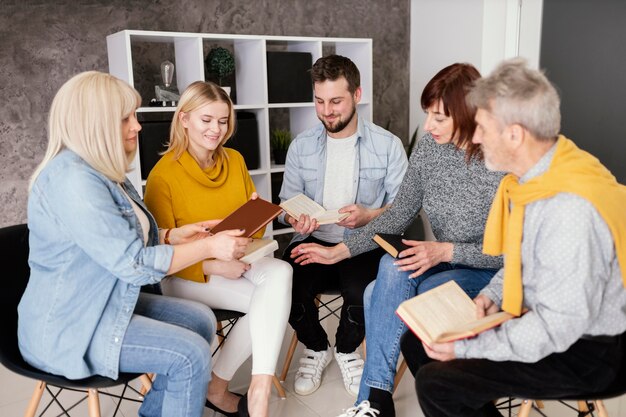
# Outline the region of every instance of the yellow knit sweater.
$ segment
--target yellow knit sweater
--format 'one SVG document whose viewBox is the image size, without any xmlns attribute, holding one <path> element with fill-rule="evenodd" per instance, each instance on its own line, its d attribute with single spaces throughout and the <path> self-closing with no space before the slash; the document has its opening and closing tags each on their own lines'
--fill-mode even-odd
<svg viewBox="0 0 626 417">
<path fill-rule="evenodd" d="M 247 201 L 255 190 L 253 183 L 241 154 L 231 148 L 225 148 L 228 158 L 218 158 L 213 167 L 203 170 L 186 150 L 177 161 L 171 152 L 165 154 L 158 162 L 148 176 L 144 199 L 146 205 L 155 218 L 160 228 L 171 228 L 201 221 L 224 218 Z M 178 277 L 198 282 L 206 282 L 201 262 L 176 273 Z M 254 237 L 263 236 L 264 230 L 260 230 Z"/>
<path fill-rule="evenodd" d="M 626 187 L 618 183 L 613 175 L 592 155 L 580 149 L 569 139 L 559 136 L 550 168 L 544 173 L 520 185 L 516 176 L 509 174 L 503 178 L 495 197 L 486 223 L 483 248 L 486 254 L 496 256 L 504 253 L 505 260 L 502 309 L 514 315 L 519 315 L 522 309 L 523 293 L 521 255 L 521 247 L 525 206 L 535 201 L 548 198 L 562 192 L 575 194 L 590 202 L 606 222 L 612 234 L 625 287 L 626 285 Z"/>
</svg>

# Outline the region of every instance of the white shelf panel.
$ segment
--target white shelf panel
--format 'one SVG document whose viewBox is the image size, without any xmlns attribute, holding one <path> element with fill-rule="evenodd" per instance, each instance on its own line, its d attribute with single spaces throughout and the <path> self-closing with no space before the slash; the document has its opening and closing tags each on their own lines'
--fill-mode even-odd
<svg viewBox="0 0 626 417">
<path fill-rule="evenodd" d="M 169 112 L 174 113 L 176 109 L 176 107 L 166 106 L 164 107 L 139 107 L 137 110 L 138 113 L 152 113 L 165 112 Z"/>
<path fill-rule="evenodd" d="M 268 103 L 267 107 L 270 108 L 291 108 L 310 107 L 314 107 L 314 102 L 303 102 L 299 103 Z"/>
<path fill-rule="evenodd" d="M 311 53 L 314 62 L 321 56 L 326 46 L 338 54 L 346 56 L 355 62 L 361 73 L 362 100 L 358 107 L 360 114 L 371 121 L 373 111 L 372 74 L 372 40 L 367 38 L 335 38 L 288 36 L 246 35 L 178 32 L 131 30 L 125 30 L 107 36 L 107 47 L 110 73 L 134 86 L 133 68 L 137 65 L 133 62 L 132 43 L 165 43 L 173 45 L 174 54 L 170 59 L 176 66 L 177 84 L 182 90 L 195 80 L 204 80 L 204 54 L 206 47 L 212 43 L 221 44 L 233 49 L 235 61 L 235 78 L 238 103 L 233 107 L 238 111 L 249 111 L 254 113 L 257 121 L 259 146 L 259 168 L 249 171 L 259 195 L 269 201 L 272 196 L 272 174 L 284 173 L 285 166 L 272 164 L 270 152 L 270 109 L 289 109 L 289 127 L 294 137 L 319 123 L 313 101 L 301 103 L 268 103 L 266 50 L 280 50 Z M 134 169 L 127 174 L 141 195 L 146 182 L 141 179 L 139 155 L 138 151 L 133 164 Z M 175 113 L 176 107 L 140 107 L 137 113 Z M 271 237 L 295 232 L 292 228 L 273 230 L 271 223 L 267 229 L 266 236 Z"/>
</svg>

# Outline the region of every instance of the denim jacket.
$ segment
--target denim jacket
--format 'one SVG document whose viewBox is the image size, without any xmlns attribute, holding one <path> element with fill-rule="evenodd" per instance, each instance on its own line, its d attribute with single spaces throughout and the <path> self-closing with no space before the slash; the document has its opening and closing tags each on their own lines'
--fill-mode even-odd
<svg viewBox="0 0 626 417">
<path fill-rule="evenodd" d="M 351 201 L 367 208 L 380 208 L 392 202 L 398 191 L 408 165 L 407 157 L 400 139 L 384 129 L 358 116 L 355 169 L 354 174 L 355 184 Z M 287 155 L 283 182 L 279 197 L 282 202 L 300 193 L 304 194 L 322 205 L 326 164 L 326 143 L 327 133 L 322 123 L 315 127 L 298 135 L 290 145 Z M 307 236 L 295 234 L 291 243 L 302 240 Z M 286 224 L 283 213 L 278 220 Z M 349 235 L 354 230 L 346 229 L 344 235 Z"/>
<path fill-rule="evenodd" d="M 158 230 L 154 220 L 128 180 L 124 183 L 127 194 L 148 213 L 151 228 L 147 248 L 144 244 L 141 227 L 130 203 L 117 184 L 95 170 L 76 154 L 65 149 L 51 160 L 35 181 L 28 200 L 28 221 L 30 233 L 30 280 L 19 306 L 18 335 L 20 350 L 25 360 L 39 369 L 73 379 L 78 379 L 97 374 L 116 379 L 118 373 L 121 344 L 135 307 L 141 286 L 160 282 L 168 270 L 173 254 L 172 246 L 158 245 Z"/>
</svg>

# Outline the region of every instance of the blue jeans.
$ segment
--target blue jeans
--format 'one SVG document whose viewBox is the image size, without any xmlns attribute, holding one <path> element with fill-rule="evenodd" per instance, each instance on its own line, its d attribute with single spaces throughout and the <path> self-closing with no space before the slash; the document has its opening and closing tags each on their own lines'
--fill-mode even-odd
<svg viewBox="0 0 626 417">
<path fill-rule="evenodd" d="M 216 332 L 216 320 L 212 311 L 205 305 L 191 301 L 151 294 L 141 293 L 122 343 L 119 365 L 120 372 L 145 373 L 153 373 L 158 374 L 151 389 L 146 395 L 138 414 L 143 417 L 198 417 L 202 416 L 211 370 L 211 353 L 210 344 Z"/>
<path fill-rule="evenodd" d="M 370 387 L 392 392 L 400 350 L 400 339 L 407 326 L 396 316 L 395 311 L 401 302 L 434 288 L 453 279 L 473 299 L 495 274 L 498 269 L 480 269 L 452 263 L 441 263 L 431 268 L 418 277 L 412 279 L 408 277 L 413 271 L 401 272 L 393 263 L 396 259 L 387 254 L 381 258 L 376 280 L 369 285 L 364 294 L 365 318 L 367 355 L 358 395 L 357 404 L 369 397 Z"/>
</svg>

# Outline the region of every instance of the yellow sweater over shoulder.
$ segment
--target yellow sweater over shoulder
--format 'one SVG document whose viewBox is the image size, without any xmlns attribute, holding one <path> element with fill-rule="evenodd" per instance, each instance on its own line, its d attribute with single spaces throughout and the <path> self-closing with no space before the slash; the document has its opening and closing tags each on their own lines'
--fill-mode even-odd
<svg viewBox="0 0 626 417">
<path fill-rule="evenodd" d="M 224 148 L 229 158 L 217 158 L 216 163 L 210 168 L 203 170 L 186 150 L 177 161 L 171 152 L 165 154 L 158 162 L 148 176 L 144 199 L 146 205 L 155 218 L 160 228 L 172 228 L 201 221 L 224 218 L 242 205 L 249 199 L 255 188 L 244 161 L 240 153 L 230 148 Z M 176 276 L 198 282 L 207 282 L 200 262 L 176 273 Z M 261 237 L 265 230 L 261 230 L 253 237 Z"/>
</svg>

